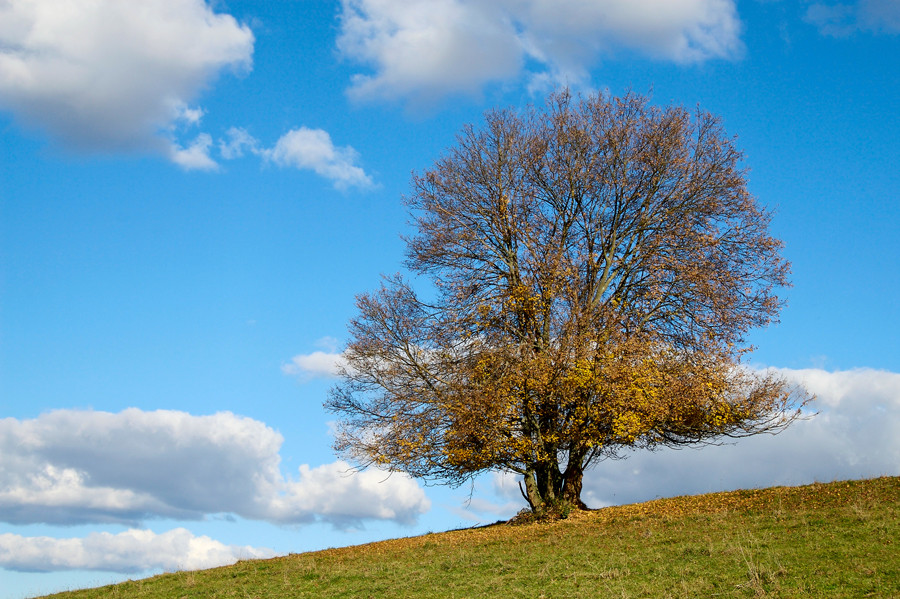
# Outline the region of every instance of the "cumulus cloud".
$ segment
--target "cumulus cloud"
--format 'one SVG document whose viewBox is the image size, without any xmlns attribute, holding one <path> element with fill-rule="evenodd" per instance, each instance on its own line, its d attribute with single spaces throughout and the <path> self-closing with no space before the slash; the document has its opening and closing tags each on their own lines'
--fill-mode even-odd
<svg viewBox="0 0 900 599">
<path fill-rule="evenodd" d="M 807 21 L 817 26 L 822 34 L 837 37 L 849 35 L 857 31 L 894 34 L 900 33 L 900 4 L 895 0 L 859 0 L 853 3 L 829 3 L 817 2 L 808 7 L 805 17 Z"/>
<path fill-rule="evenodd" d="M 92 151 L 153 150 L 169 154 L 168 134 L 176 121 L 196 122 L 203 112 L 185 107 L 223 68 L 250 69 L 254 37 L 248 26 L 238 24 L 231 15 L 215 13 L 204 0 L 143 0 L 139 2 L 104 0 L 74 3 L 67 0 L 9 0 L 0 3 L 0 109 L 10 110 L 23 124 L 40 128 L 66 147 Z M 180 157 L 192 164 L 198 164 L 199 151 L 190 156 L 170 152 L 172 158 Z"/>
<path fill-rule="evenodd" d="M 282 366 L 282 371 L 286 374 L 300 377 L 305 380 L 316 378 L 329 378 L 336 377 L 341 367 L 346 365 L 342 353 L 316 351 L 309 354 L 300 354 L 293 357 L 289 363 Z"/>
<path fill-rule="evenodd" d="M 426 103 L 453 93 L 475 94 L 486 84 L 518 78 L 527 63 L 538 65 L 530 74 L 535 80 L 561 80 L 577 86 L 586 80 L 588 69 L 600 59 L 626 49 L 651 58 L 686 63 L 738 56 L 742 50 L 740 35 L 741 26 L 733 0 L 611 0 L 588 2 L 581 0 L 500 0 L 491 3 L 474 0 L 342 0 L 341 29 L 336 46 L 343 56 L 371 67 L 374 73 L 355 75 L 349 92 L 354 98 L 409 99 L 415 103 Z"/>
<path fill-rule="evenodd" d="M 346 56 L 373 67 L 375 75 L 355 75 L 350 95 L 360 98 L 370 97 L 392 99 L 414 96 L 423 101 L 431 101 L 449 93 L 460 91 L 474 93 L 487 81 L 501 80 L 514 76 L 521 67 L 522 57 L 514 26 L 495 2 L 472 2 L 464 0 L 342 0 L 341 32 L 337 42 L 339 51 Z"/>
<path fill-rule="evenodd" d="M 359 155 L 351 146 L 335 147 L 329 133 L 323 130 L 304 127 L 293 129 L 282 135 L 271 148 L 263 147 L 262 143 L 243 128 L 231 127 L 217 143 L 220 156 L 226 160 L 238 159 L 249 153 L 281 167 L 309 170 L 332 181 L 335 187 L 342 190 L 352 186 L 366 188 L 373 186 L 373 180 L 357 163 Z M 187 150 L 182 151 L 184 162 L 193 163 L 190 158 L 196 158 L 197 168 L 204 168 L 207 158 L 210 170 L 219 166 L 208 156 L 212 141 L 206 136 L 202 136 Z M 187 168 L 191 167 L 175 160 Z M 192 149 L 194 155 L 187 155 Z"/>
<path fill-rule="evenodd" d="M 42 572 L 69 570 L 88 570 L 133 573 L 155 570 L 175 571 L 205 569 L 233 564 L 239 560 L 275 557 L 275 553 L 271 549 L 227 545 L 206 536 L 195 536 L 183 527 L 160 534 L 147 530 L 133 529 L 117 534 L 103 532 L 91 534 L 84 538 L 26 537 L 14 534 L 0 534 L 0 568 L 19 571 Z"/>
<path fill-rule="evenodd" d="M 580 0 L 509 0 L 509 4 L 521 10 L 526 24 L 523 28 L 522 38 L 531 57 L 547 65 L 549 73 L 560 79 L 566 78 L 578 82 L 587 78 L 587 69 L 598 56 L 610 56 L 622 50 L 630 50 L 655 59 L 686 63 L 700 62 L 715 58 L 734 57 L 741 53 L 740 32 L 741 28 L 734 3 L 730 0 L 610 0 L 603 2 L 584 2 Z"/>
<path fill-rule="evenodd" d="M 426 512 L 430 505 L 420 487 L 405 474 L 388 473 L 374 469 L 355 472 L 347 462 L 339 461 L 335 463 L 312 468 L 306 465 L 300 467 L 298 480 L 282 486 L 267 507 L 268 516 L 272 521 L 288 523 L 302 521 L 313 514 L 340 527 L 357 526 L 363 519 L 376 519 L 391 520 L 404 524 L 412 524 L 420 513 Z"/>
<path fill-rule="evenodd" d="M 358 154 L 351 146 L 338 147 L 334 145 L 328 132 L 323 130 L 301 127 L 287 132 L 276 142 L 275 146 L 262 152 L 266 158 L 278 166 L 312 170 L 321 176 L 330 179 L 336 188 L 343 189 L 353 186 L 365 188 L 373 186 L 373 181 L 362 168 L 356 165 Z"/>
<path fill-rule="evenodd" d="M 120 413 L 68 410 L 53 411 L 30 420 L 2 419 L 0 428 L 0 520 L 15 524 L 136 523 L 150 518 L 201 519 L 209 514 L 232 513 L 246 518 L 287 524 L 324 521 L 340 527 L 354 525 L 367 518 L 381 518 L 408 524 L 431 507 L 420 486 L 407 476 L 371 470 L 356 473 L 343 461 L 316 467 L 302 466 L 294 476 L 284 476 L 279 468 L 282 436 L 259 421 L 225 412 L 204 416 L 164 410 L 148 412 L 130 408 Z"/>
</svg>

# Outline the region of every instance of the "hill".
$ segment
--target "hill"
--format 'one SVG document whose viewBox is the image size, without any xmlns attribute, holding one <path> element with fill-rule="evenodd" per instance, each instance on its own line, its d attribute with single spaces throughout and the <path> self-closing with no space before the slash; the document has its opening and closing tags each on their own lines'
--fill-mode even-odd
<svg viewBox="0 0 900 599">
<path fill-rule="evenodd" d="M 874 479 L 687 496 L 570 514 L 567 519 L 518 525 L 507 523 L 262 560 L 239 562 L 233 566 L 193 572 L 180 572 L 99 588 L 52 595 L 58 599 L 135 598 L 139 599 L 379 597 L 440 598 L 488 597 L 569 598 L 596 597 L 900 597 L 900 476 Z"/>
</svg>

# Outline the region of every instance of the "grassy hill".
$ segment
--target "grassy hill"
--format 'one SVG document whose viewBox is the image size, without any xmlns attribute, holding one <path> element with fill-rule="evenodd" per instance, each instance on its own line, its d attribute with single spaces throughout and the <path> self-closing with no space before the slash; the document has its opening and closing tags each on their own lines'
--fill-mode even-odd
<svg viewBox="0 0 900 599">
<path fill-rule="evenodd" d="M 85 599 L 116 597 L 145 599 L 232 598 L 407 597 L 411 598 L 518 597 L 526 598 L 749 597 L 900 597 L 900 476 L 877 479 L 688 496 L 571 514 L 569 518 L 546 523 L 502 524 L 254 561 L 203 571 L 174 573 L 106 587 L 53 595 L 58 598 Z"/>
</svg>

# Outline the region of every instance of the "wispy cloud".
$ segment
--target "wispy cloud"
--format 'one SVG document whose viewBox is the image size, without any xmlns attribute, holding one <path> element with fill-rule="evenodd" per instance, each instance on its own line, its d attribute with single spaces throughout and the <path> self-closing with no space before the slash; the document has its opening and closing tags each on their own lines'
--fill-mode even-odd
<svg viewBox="0 0 900 599">
<path fill-rule="evenodd" d="M 243 559 L 271 558 L 276 554 L 271 549 L 227 545 L 206 536 L 195 536 L 183 527 L 160 534 L 147 530 L 134 529 L 116 534 L 103 532 L 91 534 L 84 538 L 27 537 L 14 534 L 0 534 L 0 568 L 20 571 L 43 572 L 70 570 L 88 570 L 133 573 L 155 570 L 197 570 L 229 565 Z"/>
<path fill-rule="evenodd" d="M 227 160 L 242 158 L 246 150 L 254 154 L 260 154 L 259 142 L 243 128 L 231 127 L 226 133 L 226 138 L 219 140 L 218 145 L 221 156 Z"/>
<path fill-rule="evenodd" d="M 822 34 L 837 37 L 846 36 L 858 31 L 865 31 L 875 33 L 900 34 L 900 3 L 895 0 L 858 0 L 850 3 L 816 2 L 809 6 L 805 14 L 805 19 L 816 26 Z"/>
<path fill-rule="evenodd" d="M 535 81 L 561 80 L 576 86 L 587 82 L 589 68 L 624 51 L 635 52 L 654 59 L 688 63 L 740 56 L 744 48 L 740 40 L 741 26 L 733 0 L 609 0 L 602 2 L 584 2 L 580 0 L 500 0 L 493 2 L 467 0 L 342 0 L 341 28 L 337 46 L 342 55 L 371 68 L 373 72 L 354 76 L 349 92 L 356 99 L 407 100 L 414 104 L 428 104 L 451 94 L 477 94 L 487 83 L 509 81 L 526 73 Z"/>
<path fill-rule="evenodd" d="M 164 410 L 149 412 L 130 408 L 120 413 L 68 410 L 50 412 L 30 420 L 2 419 L 0 425 L 0 520 L 15 524 L 35 523 L 66 524 L 114 522 L 135 524 L 151 518 L 200 519 L 211 513 L 232 513 L 246 518 L 279 523 L 328 522 L 339 527 L 353 526 L 366 519 L 386 519 L 408 524 L 429 509 L 429 501 L 417 483 L 405 475 L 389 475 L 375 469 L 357 472 L 341 461 L 314 467 L 302 465 L 293 476 L 284 476 L 279 467 L 282 436 L 259 421 L 225 412 L 204 416 Z"/>
</svg>

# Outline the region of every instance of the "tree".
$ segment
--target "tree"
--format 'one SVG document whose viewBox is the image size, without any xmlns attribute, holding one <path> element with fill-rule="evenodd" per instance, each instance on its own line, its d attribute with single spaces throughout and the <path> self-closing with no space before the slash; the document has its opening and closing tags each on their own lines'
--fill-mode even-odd
<svg viewBox="0 0 900 599">
<path fill-rule="evenodd" d="M 408 204 L 417 233 L 407 240 L 408 268 L 432 285 L 429 299 L 422 299 L 409 281 L 400 276 L 386 277 L 379 291 L 357 297 L 359 314 L 351 323 L 341 382 L 331 390 L 326 407 L 340 417 L 335 448 L 363 465 L 374 464 L 428 480 L 460 484 L 487 470 L 509 471 L 523 476 L 523 494 L 534 511 L 561 500 L 581 506 L 582 473 L 591 465 L 632 448 L 675 447 L 781 430 L 796 418 L 807 394 L 773 375 L 756 372 L 743 365 L 746 332 L 774 321 L 782 305 L 774 290 L 787 284 L 788 264 L 780 255 L 782 244 L 768 233 L 770 216 L 748 192 L 740 155 L 714 115 L 653 107 L 642 95 L 574 97 L 566 91 L 551 96 L 544 111 L 489 111 L 483 128 L 465 127 L 453 148 L 424 174 L 414 175 Z"/>
</svg>

